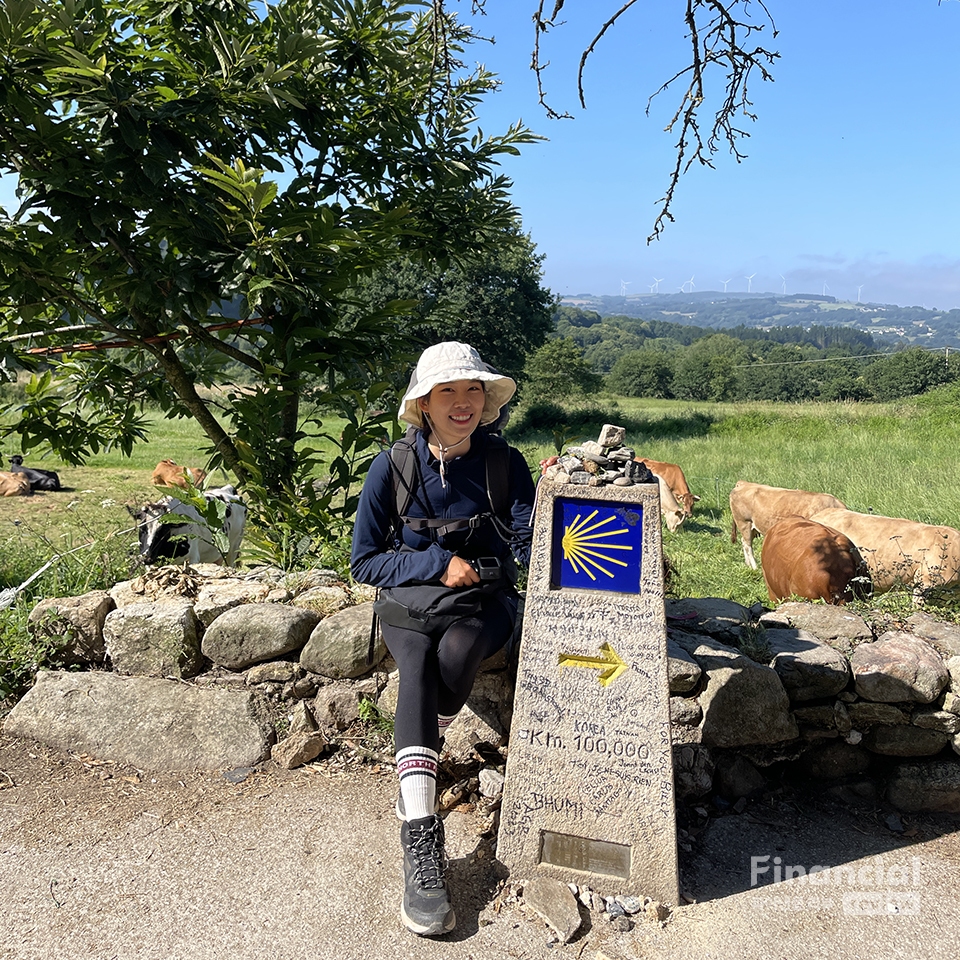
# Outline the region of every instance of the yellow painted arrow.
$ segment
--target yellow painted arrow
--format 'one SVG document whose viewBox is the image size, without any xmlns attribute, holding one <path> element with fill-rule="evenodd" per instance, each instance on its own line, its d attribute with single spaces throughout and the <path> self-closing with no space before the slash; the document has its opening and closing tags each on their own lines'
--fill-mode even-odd
<svg viewBox="0 0 960 960">
<path fill-rule="evenodd" d="M 603 643 L 600 648 L 601 655 L 596 657 L 560 653 L 559 658 L 559 667 L 574 667 L 599 668 L 601 672 L 598 679 L 602 686 L 608 686 L 627 669 L 627 665 L 620 657 L 609 643 Z"/>
</svg>

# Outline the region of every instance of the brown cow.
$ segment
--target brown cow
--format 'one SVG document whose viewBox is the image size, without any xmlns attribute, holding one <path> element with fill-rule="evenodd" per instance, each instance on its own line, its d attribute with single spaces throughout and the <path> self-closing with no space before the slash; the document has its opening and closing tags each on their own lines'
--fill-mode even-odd
<svg viewBox="0 0 960 960">
<path fill-rule="evenodd" d="M 159 462 L 152 473 L 152 481 L 155 485 L 164 486 L 177 486 L 187 490 L 187 476 L 195 486 L 200 487 L 207 475 L 205 471 L 200 468 L 186 467 L 177 464 L 171 459 L 164 459 Z"/>
<path fill-rule="evenodd" d="M 905 519 L 858 513 L 844 509 L 826 509 L 814 515 L 814 519 L 845 534 L 856 544 L 868 567 L 876 594 L 887 592 L 899 583 L 912 588 L 915 603 L 920 606 L 926 593 L 941 590 L 960 593 L 960 531 L 951 527 L 925 524 Z"/>
<path fill-rule="evenodd" d="M 745 562 L 750 568 L 757 569 L 757 564 L 752 551 L 753 534 L 763 535 L 776 522 L 789 516 L 809 518 L 816 512 L 833 507 L 844 508 L 844 504 L 832 495 L 775 487 L 740 480 L 736 483 L 730 495 L 730 505 L 733 522 L 731 542 L 736 543 L 738 529 L 741 536 Z"/>
<path fill-rule="evenodd" d="M 672 463 L 655 461 L 648 458 L 641 458 L 637 457 L 633 459 L 646 465 L 650 471 L 667 483 L 676 499 L 682 507 L 685 518 L 692 516 L 694 503 L 701 498 L 692 494 L 682 470 L 678 465 Z"/>
<path fill-rule="evenodd" d="M 869 593 L 867 569 L 855 545 L 847 536 L 820 523 L 800 517 L 788 517 L 773 524 L 765 534 L 761 556 L 761 567 L 771 602 L 776 603 L 793 595 L 812 600 L 821 599 L 830 604 L 840 604 Z"/>
<path fill-rule="evenodd" d="M 28 477 L 24 474 L 10 472 L 0 471 L 0 496 L 8 497 L 17 496 L 25 496 L 30 495 L 31 491 L 30 483 Z"/>
<path fill-rule="evenodd" d="M 683 507 L 675 497 L 666 479 L 662 477 L 648 464 L 648 468 L 656 479 L 659 487 L 661 515 L 669 531 L 674 532 L 679 528 L 685 518 L 685 513 Z"/>
</svg>

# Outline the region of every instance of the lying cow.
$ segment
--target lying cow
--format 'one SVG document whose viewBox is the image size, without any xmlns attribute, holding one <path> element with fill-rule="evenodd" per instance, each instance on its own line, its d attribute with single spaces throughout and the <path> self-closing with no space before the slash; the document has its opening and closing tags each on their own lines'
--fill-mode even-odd
<svg viewBox="0 0 960 960">
<path fill-rule="evenodd" d="M 140 552 L 145 564 L 154 564 L 162 560 L 183 560 L 188 563 L 225 563 L 230 566 L 236 565 L 246 517 L 246 509 L 233 486 L 227 486 L 206 491 L 203 495 L 209 502 L 222 501 L 226 506 L 220 532 L 223 536 L 221 545 L 215 542 L 215 536 L 196 508 L 173 497 L 166 497 L 156 503 L 147 504 L 138 511 L 128 508 L 129 512 L 138 521 Z M 162 523 L 160 518 L 169 512 L 190 518 L 186 521 Z"/>
<path fill-rule="evenodd" d="M 745 563 L 754 570 L 758 568 L 752 549 L 753 535 L 763 535 L 776 522 L 789 516 L 809 518 L 816 512 L 833 507 L 844 509 L 844 504 L 832 495 L 769 486 L 740 480 L 736 483 L 729 497 L 733 524 L 730 542 L 736 543 L 738 529 L 741 537 Z"/>
<path fill-rule="evenodd" d="M 152 483 L 159 486 L 177 486 L 183 489 L 188 489 L 187 478 L 197 487 L 200 487 L 207 475 L 203 469 L 199 468 L 181 466 L 171 459 L 165 459 L 160 461 L 154 469 L 152 476 Z"/>
<path fill-rule="evenodd" d="M 23 467 L 23 456 L 15 455 L 10 458 L 10 472 L 22 475 L 27 478 L 31 491 L 61 491 L 61 484 L 58 474 L 54 471 L 35 468 Z"/>
<path fill-rule="evenodd" d="M 692 516 L 694 503 L 700 500 L 700 496 L 692 495 L 682 470 L 678 465 L 672 463 L 655 461 L 648 458 L 638 458 L 633 458 L 646 465 L 650 471 L 654 473 L 669 486 L 673 495 L 682 507 L 685 518 Z"/>
<path fill-rule="evenodd" d="M 800 517 L 788 517 L 773 524 L 765 534 L 761 556 L 761 566 L 770 599 L 774 603 L 792 596 L 813 600 L 819 599 L 832 604 L 841 604 L 869 593 L 869 574 L 857 547 L 847 536 L 818 522 Z"/>
<path fill-rule="evenodd" d="M 812 519 L 841 531 L 856 544 L 868 567 L 876 594 L 886 592 L 901 583 L 913 589 L 914 603 L 921 604 L 926 593 L 941 590 L 960 592 L 960 531 L 951 527 L 925 524 L 905 519 L 858 513 L 844 509 L 826 509 L 815 514 Z"/>
<path fill-rule="evenodd" d="M 31 491 L 29 480 L 23 473 L 5 472 L 0 470 L 0 496 L 7 497 L 30 495 Z"/>
</svg>

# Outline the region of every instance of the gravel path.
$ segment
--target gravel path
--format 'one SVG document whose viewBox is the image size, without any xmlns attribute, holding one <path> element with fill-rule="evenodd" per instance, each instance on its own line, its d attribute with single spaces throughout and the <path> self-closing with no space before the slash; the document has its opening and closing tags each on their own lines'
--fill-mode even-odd
<svg viewBox="0 0 960 960">
<path fill-rule="evenodd" d="M 459 924 L 444 940 L 420 940 L 401 928 L 397 915 L 400 886 L 398 824 L 393 814 L 394 778 L 388 767 L 320 763 L 295 771 L 257 770 L 235 785 L 220 775 L 161 775 L 65 755 L 0 735 L 0 959 L 276 960 L 441 958 L 445 960 L 536 960 L 547 957 L 623 960 L 659 956 L 674 960 L 749 957 L 815 958 L 952 957 L 960 946 L 960 911 L 955 883 L 960 864 L 960 822 L 934 818 L 904 818 L 905 834 L 890 831 L 884 810 L 855 810 L 833 801 L 791 792 L 749 805 L 741 815 L 711 815 L 687 824 L 693 834 L 681 851 L 682 883 L 687 899 L 663 925 L 639 918 L 630 932 L 618 932 L 602 917 L 584 912 L 584 926 L 571 944 L 554 945 L 543 922 L 527 913 L 505 884 L 489 838 L 477 836 L 478 818 L 468 810 L 447 815 L 451 883 Z M 778 856 L 782 865 L 844 866 L 815 885 L 799 880 L 769 885 Z M 766 857 L 771 870 L 751 888 L 750 857 Z"/>
</svg>

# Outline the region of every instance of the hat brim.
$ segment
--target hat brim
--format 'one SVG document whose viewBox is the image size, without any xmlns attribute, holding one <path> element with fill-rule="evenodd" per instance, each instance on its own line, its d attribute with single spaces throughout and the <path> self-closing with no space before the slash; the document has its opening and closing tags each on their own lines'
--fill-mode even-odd
<svg viewBox="0 0 960 960">
<path fill-rule="evenodd" d="M 513 379 L 504 375 L 474 370 L 463 370 L 463 376 L 451 376 L 449 371 L 445 371 L 443 376 L 428 377 L 409 387 L 401 403 L 398 419 L 420 428 L 424 426 L 423 414 L 417 401 L 422 397 L 428 396 L 434 387 L 444 383 L 456 382 L 462 380 L 479 381 L 484 384 L 485 396 L 485 404 L 480 420 L 480 425 L 486 425 L 497 420 L 503 407 L 507 404 L 516 392 L 517 385 Z"/>
</svg>

